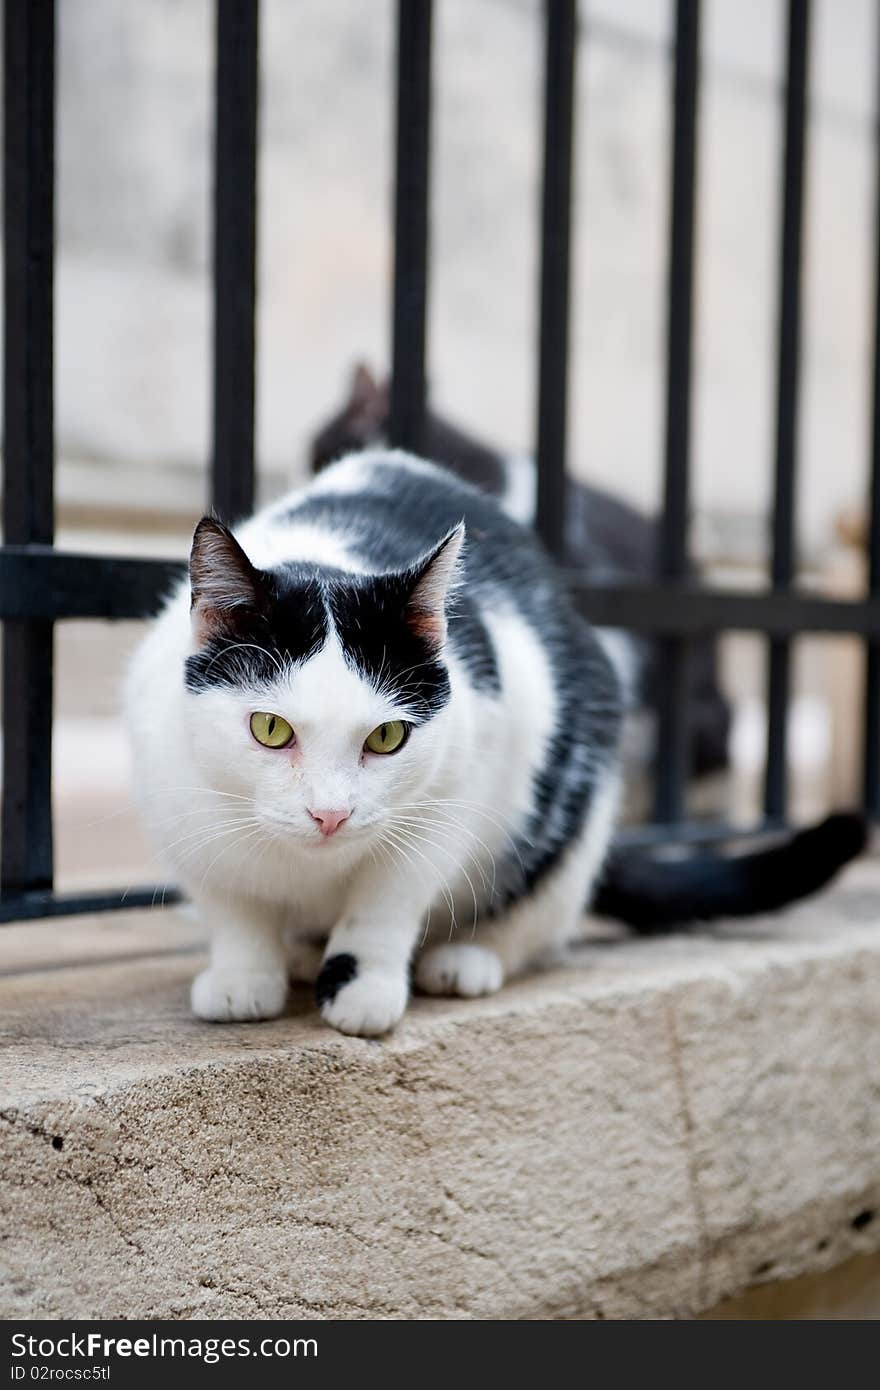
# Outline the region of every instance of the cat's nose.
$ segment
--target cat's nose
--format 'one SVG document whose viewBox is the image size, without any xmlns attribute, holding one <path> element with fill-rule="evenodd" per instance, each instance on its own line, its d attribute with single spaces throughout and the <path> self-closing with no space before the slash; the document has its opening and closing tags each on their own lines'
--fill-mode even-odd
<svg viewBox="0 0 880 1390">
<path fill-rule="evenodd" d="M 351 809 L 316 809 L 308 808 L 308 813 L 317 824 L 322 835 L 329 836 L 335 833 L 339 828 L 351 815 Z"/>
</svg>

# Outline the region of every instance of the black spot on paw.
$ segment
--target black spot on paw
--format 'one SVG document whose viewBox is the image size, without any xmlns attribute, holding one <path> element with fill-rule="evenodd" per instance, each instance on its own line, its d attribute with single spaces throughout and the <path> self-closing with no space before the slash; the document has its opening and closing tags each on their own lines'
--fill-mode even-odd
<svg viewBox="0 0 880 1390">
<path fill-rule="evenodd" d="M 853 1230 L 860 1231 L 866 1228 L 873 1221 L 876 1214 L 873 1209 L 864 1209 L 855 1215 L 852 1219 L 850 1224 Z"/>
<path fill-rule="evenodd" d="M 357 958 L 349 953 L 342 953 L 327 958 L 323 963 L 316 982 L 316 995 L 319 1006 L 332 1001 L 342 987 L 352 981 L 357 975 Z"/>
</svg>

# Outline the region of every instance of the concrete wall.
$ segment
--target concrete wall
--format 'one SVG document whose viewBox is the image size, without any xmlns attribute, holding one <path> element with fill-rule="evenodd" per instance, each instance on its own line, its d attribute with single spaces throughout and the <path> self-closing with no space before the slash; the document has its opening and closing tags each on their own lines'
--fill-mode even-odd
<svg viewBox="0 0 880 1390">
<path fill-rule="evenodd" d="M 94 460 L 200 464 L 207 451 L 209 352 L 208 253 L 213 7 L 205 0 L 67 0 L 60 8 L 58 363 L 59 441 L 63 455 Z M 262 36 L 259 454 L 264 467 L 295 471 L 312 426 L 336 400 L 353 357 L 387 361 L 392 25 L 391 0 L 264 0 Z M 437 11 L 431 378 L 438 404 L 511 447 L 528 444 L 533 413 L 536 236 L 541 40 L 539 0 L 440 0 Z M 661 438 L 670 4 L 657 0 L 593 0 L 584 4 L 578 110 L 572 454 L 577 470 L 650 503 L 657 492 Z M 760 514 L 767 500 L 772 442 L 772 363 L 783 0 L 707 0 L 705 8 L 695 425 L 697 500 L 704 509 Z M 826 536 L 835 510 L 859 494 L 866 455 L 872 178 L 872 65 L 875 8 L 869 0 L 820 0 L 815 9 L 808 196 L 803 527 L 811 539 Z"/>
</svg>

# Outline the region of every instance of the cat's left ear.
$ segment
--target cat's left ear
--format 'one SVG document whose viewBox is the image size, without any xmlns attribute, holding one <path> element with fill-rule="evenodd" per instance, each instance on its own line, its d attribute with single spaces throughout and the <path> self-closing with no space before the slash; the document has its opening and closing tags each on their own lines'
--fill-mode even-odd
<svg viewBox="0 0 880 1390">
<path fill-rule="evenodd" d="M 412 584 L 406 606 L 406 622 L 417 635 L 439 647 L 445 642 L 447 630 L 447 607 L 459 573 L 461 553 L 465 538 L 465 524 L 462 520 L 412 571 Z"/>
<path fill-rule="evenodd" d="M 215 519 L 207 516 L 202 518 L 195 530 L 190 557 L 191 609 L 194 636 L 199 645 L 212 637 L 232 633 L 245 617 L 261 609 L 265 583 L 262 574 L 252 564 L 228 528 Z"/>
</svg>

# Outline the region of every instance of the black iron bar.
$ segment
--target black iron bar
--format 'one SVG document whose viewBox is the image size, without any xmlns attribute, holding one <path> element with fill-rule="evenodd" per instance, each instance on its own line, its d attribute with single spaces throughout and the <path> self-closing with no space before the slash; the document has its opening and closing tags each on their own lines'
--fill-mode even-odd
<svg viewBox="0 0 880 1390">
<path fill-rule="evenodd" d="M 545 0 L 544 126 L 541 231 L 536 461 L 537 465 L 536 527 L 550 552 L 561 557 L 564 547 L 566 468 L 567 402 L 569 355 L 570 250 L 572 213 L 572 174 L 574 137 L 575 68 L 577 48 L 577 8 L 575 0 Z"/>
<path fill-rule="evenodd" d="M 3 517 L 5 544 L 52 543 L 54 534 L 53 320 L 55 0 L 11 1 L 4 6 L 4 397 L 3 410 L 4 476 Z M 3 667 L 3 775 L 0 889 L 3 898 L 31 890 L 51 890 L 53 875 L 51 768 L 53 692 L 53 631 L 51 617 L 38 621 L 6 621 L 4 632 Z"/>
<path fill-rule="evenodd" d="M 700 0 L 676 0 L 673 112 L 673 151 L 667 321 L 667 378 L 664 495 L 658 561 L 659 575 L 666 580 L 681 580 L 688 569 L 691 379 L 698 88 Z M 688 763 L 688 644 L 682 636 L 670 636 L 661 642 L 658 679 L 659 701 L 657 777 L 655 789 L 654 814 L 658 822 L 680 821 L 683 815 Z"/>
<path fill-rule="evenodd" d="M 78 894 L 31 893 L 0 901 L 0 926 L 26 920 L 35 921 L 99 912 L 149 908 L 159 910 L 185 901 L 184 895 L 175 887 L 159 884 L 125 890 L 111 889 Z M 780 827 L 777 823 L 763 822 L 744 828 L 713 822 L 698 822 L 678 826 L 648 825 L 622 828 L 614 838 L 617 846 L 659 849 L 668 846 L 679 849 L 683 846 L 732 846 L 749 843 L 778 835 Z M 182 947 L 179 952 L 189 954 L 191 947 Z"/>
<path fill-rule="evenodd" d="M 880 595 L 880 20 L 878 23 L 875 50 L 875 93 L 874 138 L 875 175 L 873 232 L 874 242 L 873 374 L 872 385 L 870 474 L 868 502 L 868 593 L 873 598 Z M 880 627 L 866 644 L 866 668 L 864 702 L 864 770 L 863 793 L 866 810 L 875 819 L 880 819 Z"/>
<path fill-rule="evenodd" d="M 213 250 L 214 266 L 214 348 L 211 504 L 217 515 L 230 523 L 252 512 L 254 502 L 255 351 L 258 70 L 258 0 L 216 0 L 216 107 Z"/>
<path fill-rule="evenodd" d="M 138 908 L 159 909 L 172 906 L 185 900 L 182 892 L 173 886 L 158 884 L 123 890 L 117 888 L 80 894 L 29 893 L 0 901 L 0 925 L 25 920 L 48 920 L 55 917 Z M 719 822 L 693 822 L 673 826 L 656 824 L 621 828 L 615 837 L 615 846 L 660 849 L 666 846 L 679 850 L 686 846 L 716 846 L 735 847 L 777 837 L 782 828 L 778 822 L 763 821 L 743 828 Z M 189 953 L 190 948 L 184 946 L 179 953 Z"/>
<path fill-rule="evenodd" d="M 418 453 L 422 448 L 426 393 L 426 363 L 429 236 L 431 74 L 432 0 L 398 0 L 397 19 L 396 155 L 394 199 L 394 249 L 392 327 L 392 376 L 389 434 L 391 444 Z"/>
<path fill-rule="evenodd" d="M 783 191 L 780 254 L 774 486 L 771 577 L 774 590 L 790 589 L 795 575 L 795 517 L 801 325 L 801 279 L 805 157 L 805 137 L 810 7 L 809 0 L 788 0 Z M 767 761 L 764 792 L 764 811 L 771 819 L 785 816 L 787 803 L 787 746 L 791 645 L 786 638 L 773 638 L 769 645 L 767 694 L 768 716 Z"/>
</svg>

